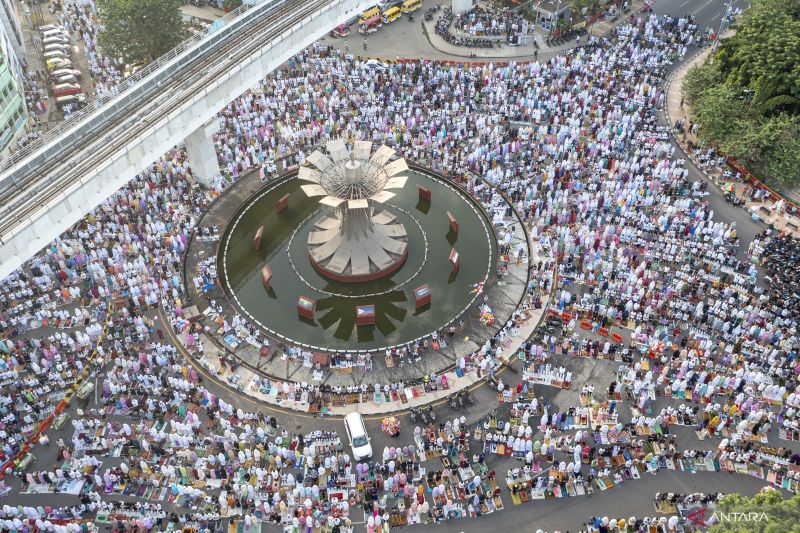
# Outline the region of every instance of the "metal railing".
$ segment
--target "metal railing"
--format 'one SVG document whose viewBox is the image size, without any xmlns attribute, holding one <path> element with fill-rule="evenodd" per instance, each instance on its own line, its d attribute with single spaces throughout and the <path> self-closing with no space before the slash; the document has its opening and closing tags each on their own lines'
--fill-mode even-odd
<svg viewBox="0 0 800 533">
<path fill-rule="evenodd" d="M 209 28 L 209 32 L 204 34 L 194 34 L 164 55 L 133 74 L 114 87 L 114 94 L 104 95 L 94 100 L 94 104 L 72 114 L 65 120 L 28 145 L 4 159 L 0 165 L 0 170 L 6 170 L 38 149 L 62 135 L 66 130 L 78 125 L 84 120 L 88 121 L 105 113 L 99 109 L 123 95 L 147 77 L 155 73 L 170 62 L 206 39 L 215 35 L 225 26 L 242 14 L 257 5 L 243 4 L 238 8 L 228 13 L 217 21 L 223 25 L 216 24 Z"/>
</svg>

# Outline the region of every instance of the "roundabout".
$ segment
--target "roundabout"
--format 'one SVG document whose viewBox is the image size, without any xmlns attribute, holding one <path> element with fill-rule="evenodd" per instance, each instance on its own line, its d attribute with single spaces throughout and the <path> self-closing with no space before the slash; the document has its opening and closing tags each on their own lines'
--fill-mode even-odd
<svg viewBox="0 0 800 533">
<path fill-rule="evenodd" d="M 491 281 L 498 261 L 498 246 L 492 224 L 479 202 L 466 192 L 431 171 L 416 166 L 403 171 L 403 187 L 394 189 L 386 200 L 367 209 L 339 211 L 306 194 L 308 166 L 266 186 L 241 203 L 222 234 L 216 257 L 222 287 L 237 311 L 273 338 L 318 352 L 383 352 L 417 343 L 458 322 L 478 306 L 494 287 Z M 267 287 L 261 273 L 270 271 Z M 363 241 L 350 237 L 357 233 Z"/>
</svg>

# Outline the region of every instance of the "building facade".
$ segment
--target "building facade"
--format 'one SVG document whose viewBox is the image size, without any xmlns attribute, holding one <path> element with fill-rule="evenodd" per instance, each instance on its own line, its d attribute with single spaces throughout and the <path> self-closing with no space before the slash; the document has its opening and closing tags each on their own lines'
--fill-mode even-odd
<svg viewBox="0 0 800 533">
<path fill-rule="evenodd" d="M 7 4 L 7 0 L 0 0 L 0 45 L 0 156 L 5 156 L 10 150 L 17 138 L 26 132 L 28 116 L 22 78 L 23 68 L 17 50 L 22 49 L 24 54 L 24 47 L 20 48 L 22 35 L 19 29 L 19 23 L 15 12 L 10 10 L 15 7 Z"/>
<path fill-rule="evenodd" d="M 19 6 L 21 10 L 21 4 L 12 0 L 0 0 L 0 24 L 3 28 L 7 42 L 13 50 L 16 58 L 25 58 L 25 46 L 20 17 L 22 15 L 16 10 Z"/>
</svg>

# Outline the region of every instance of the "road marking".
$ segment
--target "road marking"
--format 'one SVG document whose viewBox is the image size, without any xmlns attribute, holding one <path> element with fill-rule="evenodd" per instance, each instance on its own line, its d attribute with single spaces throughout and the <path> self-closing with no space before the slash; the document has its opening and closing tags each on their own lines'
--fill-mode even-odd
<svg viewBox="0 0 800 533">
<path fill-rule="evenodd" d="M 716 1 L 714 0 L 708 0 L 699 6 L 691 12 L 692 14 L 696 15 L 705 10 L 704 9 Z"/>
<path fill-rule="evenodd" d="M 689 0 L 685 1 L 683 4 L 682 3 L 680 7 L 683 7 L 690 3 L 693 0 Z"/>
</svg>

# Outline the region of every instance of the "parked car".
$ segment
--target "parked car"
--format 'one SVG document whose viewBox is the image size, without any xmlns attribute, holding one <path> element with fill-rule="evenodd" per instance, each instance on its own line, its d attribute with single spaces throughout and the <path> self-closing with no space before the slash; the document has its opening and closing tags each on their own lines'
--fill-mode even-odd
<svg viewBox="0 0 800 533">
<path fill-rule="evenodd" d="M 46 53 L 54 50 L 58 50 L 66 52 L 70 52 L 70 47 L 68 44 L 56 43 L 52 43 L 44 46 L 44 52 Z"/>
<path fill-rule="evenodd" d="M 53 36 L 42 40 L 42 44 L 46 46 L 52 44 L 69 44 L 69 38 L 60 36 Z"/>
<path fill-rule="evenodd" d="M 373 453 L 369 438 L 362 418 L 359 413 L 354 412 L 346 415 L 344 421 L 346 432 L 353 451 L 353 456 L 356 461 L 360 461 L 372 457 Z"/>
<path fill-rule="evenodd" d="M 77 78 L 80 78 L 81 74 L 80 70 L 68 68 L 60 68 L 50 72 L 50 79 L 55 82 L 59 78 L 64 76 L 71 75 Z"/>
<path fill-rule="evenodd" d="M 72 61 L 69 59 L 61 57 L 54 57 L 46 60 L 46 65 L 49 70 L 52 71 L 59 69 L 70 69 L 73 65 Z"/>
<path fill-rule="evenodd" d="M 54 29 L 50 30 L 42 31 L 41 35 L 43 40 L 48 38 L 57 37 L 69 38 L 69 35 L 67 31 L 63 29 Z"/>
<path fill-rule="evenodd" d="M 84 107 L 88 101 L 86 95 L 82 93 L 77 93 L 75 94 L 63 96 L 56 98 L 56 106 L 59 110 L 63 110 L 66 106 L 71 104 L 75 110 Z"/>
<path fill-rule="evenodd" d="M 66 74 L 52 81 L 54 84 L 59 85 L 67 83 L 78 83 L 78 78 L 71 74 Z"/>
<path fill-rule="evenodd" d="M 377 6 L 382 12 L 395 7 L 399 7 L 403 4 L 403 0 L 383 0 L 377 2 Z"/>
<path fill-rule="evenodd" d="M 58 97 L 76 94 L 82 91 L 80 84 L 70 83 L 65 83 L 63 84 L 55 85 L 51 87 L 51 91 L 54 97 L 58 98 Z"/>
<path fill-rule="evenodd" d="M 343 24 L 335 28 L 330 32 L 331 36 L 338 37 L 347 37 L 350 33 L 350 27 Z"/>
<path fill-rule="evenodd" d="M 68 56 L 68 52 L 61 50 L 52 50 L 44 53 L 43 56 L 46 61 L 53 58 L 65 58 Z"/>
</svg>

